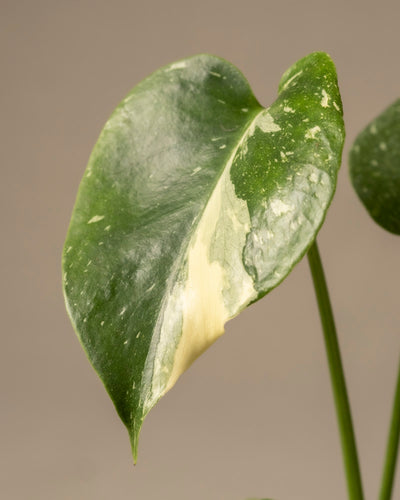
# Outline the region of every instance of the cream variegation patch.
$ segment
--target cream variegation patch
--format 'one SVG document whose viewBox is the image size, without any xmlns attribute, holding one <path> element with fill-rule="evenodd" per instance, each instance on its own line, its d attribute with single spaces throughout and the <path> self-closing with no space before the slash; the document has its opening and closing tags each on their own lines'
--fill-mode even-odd
<svg viewBox="0 0 400 500">
<path fill-rule="evenodd" d="M 242 261 L 242 251 L 247 233 L 250 227 L 250 217 L 246 203 L 236 196 L 230 177 L 232 158 L 210 199 L 188 250 L 188 270 L 184 298 L 182 333 L 175 356 L 173 365 L 166 391 L 172 387 L 180 375 L 214 342 L 224 333 L 224 324 L 257 296 L 251 277 L 247 274 Z M 221 218 L 225 233 L 221 232 Z"/>
<path fill-rule="evenodd" d="M 247 142 L 257 128 L 263 133 L 278 133 L 281 129 L 267 110 L 263 109 L 250 123 L 233 151 L 200 219 L 182 260 L 186 262 L 186 271 L 179 273 L 180 278 L 173 286 L 161 312 L 158 324 L 159 332 L 157 343 L 152 346 L 157 355 L 149 357 L 155 360 L 152 370 L 151 392 L 153 402 L 149 400 L 145 406 L 150 406 L 174 385 L 178 378 L 193 362 L 199 356 L 224 333 L 224 324 L 239 312 L 258 296 L 253 281 L 244 266 L 242 255 L 251 223 L 247 203 L 236 195 L 230 176 L 231 167 L 236 157 L 245 154 Z"/>
</svg>

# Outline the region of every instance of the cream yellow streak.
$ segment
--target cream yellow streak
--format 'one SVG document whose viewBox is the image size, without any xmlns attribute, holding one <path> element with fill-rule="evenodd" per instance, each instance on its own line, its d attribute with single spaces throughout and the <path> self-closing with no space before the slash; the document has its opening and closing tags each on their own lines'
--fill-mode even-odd
<svg viewBox="0 0 400 500">
<path fill-rule="evenodd" d="M 152 378 L 152 398 L 157 399 L 167 392 L 175 383 L 179 377 L 193 362 L 203 352 L 224 333 L 224 324 L 258 296 L 252 280 L 245 270 L 242 259 L 242 254 L 247 234 L 250 229 L 250 215 L 245 201 L 237 197 L 230 176 L 231 167 L 237 155 L 242 156 L 247 148 L 247 141 L 258 127 L 263 133 L 279 132 L 280 127 L 274 123 L 272 116 L 264 108 L 250 124 L 227 162 L 224 172 L 216 186 L 207 204 L 187 250 L 187 269 L 185 282 L 176 282 L 168 298 L 160 323 L 160 333 Z M 153 403 L 148 401 L 149 407 Z"/>
<path fill-rule="evenodd" d="M 188 277 L 185 290 L 185 301 L 183 313 L 182 335 L 175 355 L 173 367 L 166 390 L 170 389 L 175 383 L 178 378 L 205 349 L 224 333 L 224 325 L 229 315 L 224 303 L 222 292 L 224 288 L 224 269 L 218 261 L 210 262 L 209 256 L 212 239 L 215 233 L 216 225 L 221 209 L 221 189 L 219 184 L 209 202 L 196 232 L 196 239 L 190 247 L 188 254 Z"/>
<path fill-rule="evenodd" d="M 264 133 L 279 132 L 280 128 L 273 120 L 267 110 L 262 110 L 250 124 L 237 147 L 233 152 L 221 177 L 208 203 L 188 252 L 188 276 L 185 291 L 185 303 L 183 314 L 182 334 L 175 356 L 172 370 L 165 392 L 173 386 L 178 378 L 193 362 L 201 354 L 224 333 L 224 324 L 258 296 L 252 281 L 245 269 L 242 260 L 242 256 L 246 235 L 250 228 L 250 217 L 246 202 L 236 196 L 233 184 L 230 179 L 230 171 L 235 157 L 241 153 L 241 149 L 246 150 L 246 142 L 254 133 L 257 126 Z M 215 239 L 224 239 L 223 245 L 224 253 L 218 260 L 218 250 L 213 252 L 214 259 L 211 258 L 211 248 L 216 244 Z M 222 223 L 217 232 L 217 225 L 220 220 Z M 229 292 L 224 293 L 228 288 Z"/>
</svg>

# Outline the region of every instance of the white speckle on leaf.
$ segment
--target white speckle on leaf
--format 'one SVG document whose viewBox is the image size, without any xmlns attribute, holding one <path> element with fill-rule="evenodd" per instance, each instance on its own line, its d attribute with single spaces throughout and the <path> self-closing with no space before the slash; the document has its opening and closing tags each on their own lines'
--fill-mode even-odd
<svg viewBox="0 0 400 500">
<path fill-rule="evenodd" d="M 312 172 L 309 177 L 310 182 L 315 183 L 317 183 L 318 179 L 318 177 L 315 172 Z"/>
<path fill-rule="evenodd" d="M 315 139 L 317 132 L 318 134 L 321 130 L 319 126 L 314 126 L 316 127 L 311 128 L 306 132 L 305 137 L 307 139 Z"/>
<path fill-rule="evenodd" d="M 66 251 L 66 255 L 67 254 L 71 251 L 73 247 L 71 246 L 69 246 Z"/>
<path fill-rule="evenodd" d="M 267 113 L 263 115 L 262 115 L 257 125 L 262 131 L 267 133 L 280 131 L 281 127 L 277 124 L 274 121 L 273 117 L 268 113 Z"/>
<path fill-rule="evenodd" d="M 170 65 L 170 67 L 166 70 L 168 71 L 172 71 L 178 69 L 182 69 L 186 67 L 186 62 L 182 61 Z"/>
<path fill-rule="evenodd" d="M 282 160 L 282 162 L 287 162 L 287 158 L 285 152 L 281 151 L 280 152 L 280 156 Z"/>
<path fill-rule="evenodd" d="M 265 133 L 277 132 L 281 130 L 281 127 L 277 124 L 275 122 L 272 116 L 268 112 L 264 112 L 258 116 L 249 129 L 249 134 L 251 137 L 254 133 L 256 127 L 260 129 Z"/>
<path fill-rule="evenodd" d="M 285 106 L 284 108 L 284 112 L 289 113 L 295 113 L 295 110 L 292 108 L 288 106 Z"/>
<path fill-rule="evenodd" d="M 222 139 L 222 137 L 215 137 L 210 140 L 214 142 Z"/>
<path fill-rule="evenodd" d="M 327 93 L 325 89 L 322 89 L 322 94 L 321 105 L 324 109 L 325 108 L 329 107 L 329 101 L 330 97 Z"/>
<path fill-rule="evenodd" d="M 200 170 L 201 172 L 201 167 L 196 167 L 192 172 L 190 175 L 192 176 L 199 172 Z"/>
<path fill-rule="evenodd" d="M 104 229 L 105 231 L 109 231 L 111 227 L 110 225 L 106 226 Z"/>
<path fill-rule="evenodd" d="M 385 142 L 381 142 L 379 145 L 380 150 L 385 151 L 387 150 L 387 144 Z"/>
<path fill-rule="evenodd" d="M 219 149 L 225 149 L 226 148 L 226 144 L 224 144 L 220 146 Z"/>
<path fill-rule="evenodd" d="M 119 314 L 119 316 L 122 316 L 126 311 L 126 307 L 123 307 Z"/>
<path fill-rule="evenodd" d="M 101 321 L 100 325 L 103 326 L 105 322 L 106 321 Z"/>
<path fill-rule="evenodd" d="M 92 171 L 89 169 L 86 174 L 86 177 L 90 177 L 92 175 Z"/>
<path fill-rule="evenodd" d="M 335 101 L 333 101 L 333 105 L 335 109 L 339 112 L 340 112 L 340 108 L 339 107 Z"/>
<path fill-rule="evenodd" d="M 141 333 L 140 331 L 139 331 L 136 336 L 136 340 L 137 339 L 140 337 Z"/>
<path fill-rule="evenodd" d="M 220 78 L 221 78 L 221 74 L 216 72 L 210 71 L 209 73 L 214 76 Z"/>
<path fill-rule="evenodd" d="M 217 101 L 223 104 L 227 104 L 226 103 L 224 100 L 219 99 L 217 99 Z"/>
<path fill-rule="evenodd" d="M 279 216 L 293 210 L 293 207 L 283 202 L 279 199 L 276 199 L 271 201 L 270 205 L 273 212 L 276 216 Z"/>
<path fill-rule="evenodd" d="M 286 90 L 295 79 L 302 74 L 303 71 L 302 70 L 300 71 L 294 75 L 284 84 L 283 89 Z M 296 84 L 295 82 L 294 85 Z"/>
<path fill-rule="evenodd" d="M 373 166 L 378 166 L 378 164 L 377 160 L 373 159 L 370 161 L 370 164 Z"/>
<path fill-rule="evenodd" d="M 98 222 L 104 219 L 105 216 L 103 215 L 96 215 L 92 217 L 87 223 L 88 224 L 90 224 Z"/>
<path fill-rule="evenodd" d="M 124 343 L 124 345 L 127 345 L 128 344 L 128 340 L 125 340 Z"/>
<path fill-rule="evenodd" d="M 248 112 L 248 108 L 242 108 L 241 111 L 247 113 Z"/>
<path fill-rule="evenodd" d="M 369 131 L 370 131 L 371 134 L 376 135 L 377 133 L 377 128 L 375 123 L 373 123 L 370 127 Z"/>
<path fill-rule="evenodd" d="M 97 244 L 100 246 L 104 244 L 104 243 L 105 242 L 101 241 Z"/>
</svg>

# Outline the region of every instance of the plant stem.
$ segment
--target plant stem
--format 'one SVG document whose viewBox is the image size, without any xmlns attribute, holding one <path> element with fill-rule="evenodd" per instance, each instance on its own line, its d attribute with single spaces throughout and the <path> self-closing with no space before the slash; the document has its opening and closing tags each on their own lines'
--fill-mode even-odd
<svg viewBox="0 0 400 500">
<path fill-rule="evenodd" d="M 350 500 L 363 500 L 363 494 L 360 471 L 350 407 L 341 358 L 339 345 L 335 326 L 333 314 L 323 269 L 316 241 L 308 251 L 308 258 L 314 285 L 323 331 L 332 386 L 336 410 L 341 442 L 343 458 L 347 481 L 348 494 Z"/>
<path fill-rule="evenodd" d="M 384 466 L 379 500 L 390 500 L 392 493 L 398 450 L 400 431 L 400 362 L 399 365 L 397 382 L 392 412 L 391 422 L 387 444 L 386 455 Z"/>
</svg>

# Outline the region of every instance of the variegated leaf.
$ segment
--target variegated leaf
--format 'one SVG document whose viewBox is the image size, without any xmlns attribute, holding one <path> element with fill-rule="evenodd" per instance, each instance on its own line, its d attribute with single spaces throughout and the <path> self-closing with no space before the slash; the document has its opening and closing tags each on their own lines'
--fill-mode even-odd
<svg viewBox="0 0 400 500">
<path fill-rule="evenodd" d="M 207 55 L 195 56 L 164 67 L 136 86 L 117 108 L 105 126 L 94 149 L 80 187 L 65 245 L 63 258 L 64 288 L 67 306 L 73 325 L 91 362 L 101 378 L 130 434 L 135 460 L 139 432 L 145 415 L 199 355 L 223 333 L 226 322 L 280 283 L 307 251 L 323 221 L 335 189 L 344 136 L 341 102 L 334 65 L 325 53 L 314 53 L 294 64 L 282 77 L 276 102 L 266 110 L 258 103 L 243 75 L 231 64 L 219 58 Z"/>
<path fill-rule="evenodd" d="M 400 99 L 398 99 L 374 120 L 358 135 L 351 149 L 349 158 L 351 179 L 354 187 L 359 197 L 373 219 L 383 228 L 396 234 L 400 234 Z"/>
</svg>

